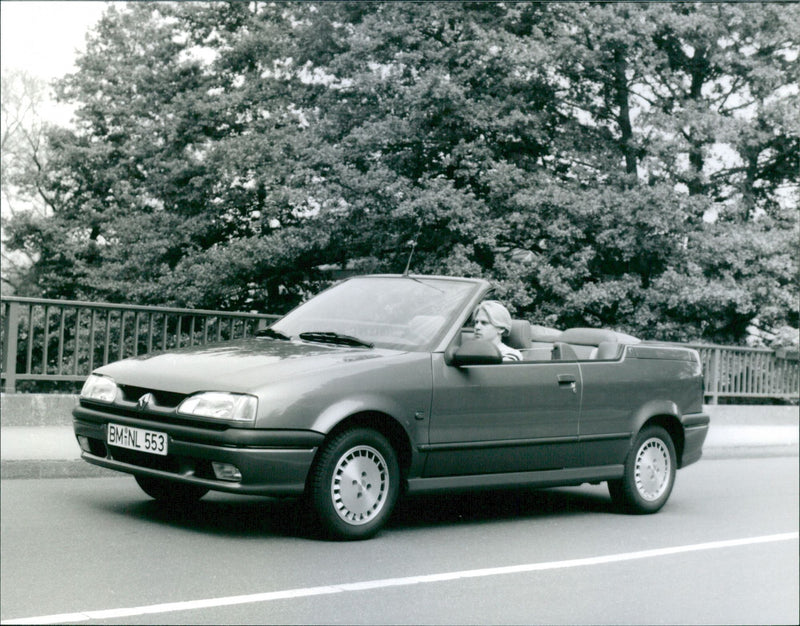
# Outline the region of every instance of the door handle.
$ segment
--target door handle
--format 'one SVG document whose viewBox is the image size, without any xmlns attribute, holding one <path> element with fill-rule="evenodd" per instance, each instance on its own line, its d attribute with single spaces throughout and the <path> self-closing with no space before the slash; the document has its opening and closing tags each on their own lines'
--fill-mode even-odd
<svg viewBox="0 0 800 626">
<path fill-rule="evenodd" d="M 571 389 L 573 393 L 577 393 L 577 380 L 575 376 L 567 374 L 562 374 L 557 376 L 559 387 L 563 388 L 567 388 Z"/>
</svg>

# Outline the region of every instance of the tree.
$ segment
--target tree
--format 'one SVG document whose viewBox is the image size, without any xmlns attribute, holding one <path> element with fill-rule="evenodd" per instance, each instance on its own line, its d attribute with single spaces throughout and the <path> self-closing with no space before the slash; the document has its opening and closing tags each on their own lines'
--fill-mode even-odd
<svg viewBox="0 0 800 626">
<path fill-rule="evenodd" d="M 46 224 L 16 222 L 15 241 L 37 247 L 41 255 L 36 278 L 45 295 L 214 307 L 242 307 L 248 304 L 250 285 L 260 274 L 258 267 L 232 274 L 232 268 L 243 263 L 227 257 L 226 245 L 235 242 L 231 255 L 239 258 L 248 238 L 271 237 L 287 246 L 261 243 L 275 260 L 274 249 L 305 243 L 291 229 L 291 208 L 269 191 L 278 187 L 294 161 L 281 153 L 291 148 L 291 127 L 279 138 L 287 113 L 269 111 L 270 89 L 261 84 L 240 85 L 240 64 L 248 58 L 238 47 L 252 44 L 252 37 L 240 27 L 254 19 L 245 4 L 231 3 L 221 13 L 219 6 L 174 7 L 141 3 L 120 11 L 112 6 L 99 23 L 85 54 L 78 60 L 79 71 L 61 81 L 58 92 L 62 99 L 78 103 L 76 131 L 54 130 L 49 137 L 54 154 L 46 174 L 46 184 L 53 197 L 54 215 Z M 235 44 L 222 61 L 216 61 L 220 48 Z M 274 163 L 279 163 L 283 174 L 267 175 Z M 201 268 L 214 258 L 219 264 L 207 272 Z M 273 234 L 275 219 L 287 227 Z M 280 28 L 276 22 L 266 36 L 272 37 Z M 273 93 L 280 94 L 280 81 L 275 79 Z"/>
<path fill-rule="evenodd" d="M 580 141 L 590 138 L 596 148 L 588 153 L 576 142 L 576 154 L 585 153 L 620 197 L 604 211 L 619 207 L 618 224 L 624 224 L 624 215 L 639 216 L 637 196 L 653 204 L 644 211 L 662 222 L 638 226 L 644 238 L 617 238 L 625 242 L 624 251 L 601 252 L 592 277 L 607 275 L 599 285 L 592 279 L 580 290 L 601 301 L 642 302 L 640 312 L 628 311 L 622 319 L 638 319 L 637 326 L 665 339 L 692 336 L 741 341 L 754 315 L 770 324 L 796 318 L 796 262 L 791 251 L 797 236 L 797 140 L 798 26 L 780 7 L 756 5 L 591 5 L 568 21 L 556 42 L 560 72 L 567 80 L 561 92 L 565 107 L 579 112 Z M 595 305 L 578 297 L 575 305 L 589 323 L 614 321 L 586 315 Z M 674 298 L 684 297 L 694 305 L 665 306 L 664 289 Z M 710 250 L 725 253 L 725 265 L 739 269 L 722 273 Z M 708 218 L 737 222 L 741 227 L 705 224 Z M 773 248 L 751 245 L 765 236 L 772 240 Z M 757 275 L 765 277 L 761 287 L 746 283 Z M 634 263 L 616 263 L 621 253 Z M 753 237 L 742 248 L 745 232 Z"/>
<path fill-rule="evenodd" d="M 744 222 L 763 212 L 776 214 L 781 204 L 775 194 L 788 182 L 796 187 L 800 144 L 797 122 L 800 69 L 797 59 L 800 30 L 797 7 L 768 4 L 746 5 L 694 4 L 653 7 L 660 13 L 654 41 L 659 55 L 650 84 L 655 102 L 645 123 L 659 127 L 663 145 L 660 157 L 688 152 L 688 168 L 673 159 L 669 167 L 673 177 L 686 184 L 691 194 L 706 194 L 725 218 Z"/>
<path fill-rule="evenodd" d="M 26 273 L 36 260 L 36 250 L 22 246 L 8 246 L 6 229 L 8 221 L 15 217 L 19 220 L 42 219 L 48 214 L 47 195 L 37 181 L 46 160 L 43 122 L 40 113 L 40 108 L 47 98 L 47 88 L 44 82 L 20 70 L 8 70 L 3 73 L 1 102 L 2 106 L 2 134 L 0 138 L 0 153 L 2 157 L 0 180 L 2 191 L 2 281 L 4 294 L 7 289 L 22 296 L 36 294 L 34 283 L 27 279 Z"/>
<path fill-rule="evenodd" d="M 403 272 L 413 247 L 412 271 L 487 277 L 518 315 L 553 325 L 605 325 L 658 339 L 740 340 L 753 318 L 778 326 L 791 321 L 797 267 L 791 252 L 797 212 L 783 195 L 797 188 L 791 173 L 796 161 L 796 21 L 760 5 L 681 5 L 482 3 L 135 3 L 126 8 L 111 7 L 92 36 L 76 73 L 60 81 L 59 95 L 77 105 L 78 128 L 48 132 L 49 160 L 38 179 L 54 207 L 46 221 L 12 221 L 14 246 L 27 246 L 39 256 L 30 277 L 47 295 L 282 312 L 326 281 L 320 266 L 332 264 L 364 271 Z M 714 158 L 723 146 L 731 159 Z"/>
<path fill-rule="evenodd" d="M 732 309 L 722 296 L 727 292 L 735 302 L 742 285 L 716 282 L 713 264 L 700 269 L 705 288 L 684 286 L 696 307 L 666 307 L 657 291 L 666 277 L 690 275 L 696 264 L 692 243 L 712 238 L 712 246 L 734 253 L 726 241 L 733 236 L 728 229 L 707 227 L 703 219 L 719 200 L 719 184 L 698 187 L 695 182 L 708 175 L 704 151 L 729 137 L 727 119 L 734 113 L 703 97 L 705 86 L 741 82 L 726 95 L 734 99 L 757 86 L 760 74 L 771 62 L 767 56 L 741 76 L 731 76 L 736 52 L 726 52 L 714 68 L 702 71 L 670 61 L 665 32 L 681 50 L 727 44 L 719 39 L 732 31 L 702 26 L 720 16 L 701 14 L 696 31 L 689 29 L 680 7 L 597 5 L 580 8 L 527 6 L 520 11 L 494 6 L 468 11 L 418 6 L 416 14 L 393 15 L 393 7 L 383 7 L 350 21 L 352 49 L 341 43 L 334 63 L 324 69 L 347 87 L 324 95 L 331 99 L 319 107 L 335 127 L 321 143 L 337 145 L 321 175 L 329 181 L 345 181 L 335 193 L 348 198 L 348 207 L 372 203 L 353 213 L 357 220 L 345 238 L 350 252 L 358 251 L 358 233 L 383 232 L 384 249 L 376 269 L 400 268 L 406 239 L 419 240 L 418 265 L 424 270 L 485 275 L 498 281 L 499 291 L 521 313 L 563 324 L 617 325 L 665 339 L 695 335 L 742 340 L 747 323 L 759 308 L 749 296 Z M 684 109 L 717 121 L 714 131 L 669 134 L 685 117 Z M 786 55 L 785 33 L 754 30 L 763 44 L 774 39 Z M 508 150 L 497 127 L 505 124 L 521 150 Z M 494 31 L 482 41 L 468 35 L 484 25 L 488 15 Z M 513 126 L 503 114 L 528 112 L 528 126 Z M 726 323 L 712 329 L 705 317 L 716 308 Z M 789 65 L 772 86 L 793 84 Z M 731 29 L 744 19 L 739 8 L 725 22 Z M 507 76 L 517 79 L 519 92 L 502 88 Z M 493 51 L 503 63 L 488 67 L 483 60 Z M 656 125 L 664 111 L 678 111 L 678 117 Z M 403 59 L 415 59 L 405 85 Z M 784 247 L 773 254 L 786 256 L 790 238 L 777 237 Z M 779 282 L 784 296 L 791 285 L 784 273 Z M 529 108 L 518 108 L 512 94 L 519 93 Z M 765 29 L 775 15 L 757 18 Z M 428 119 L 444 120 L 432 132 Z M 675 166 L 685 154 L 689 169 Z M 352 185 L 360 177 L 370 182 L 362 186 Z M 681 23 L 680 40 L 672 32 Z M 433 135 L 444 127 L 450 135 Z M 730 198 L 732 209 L 742 199 Z M 364 247 L 377 243 L 371 235 Z"/>
</svg>

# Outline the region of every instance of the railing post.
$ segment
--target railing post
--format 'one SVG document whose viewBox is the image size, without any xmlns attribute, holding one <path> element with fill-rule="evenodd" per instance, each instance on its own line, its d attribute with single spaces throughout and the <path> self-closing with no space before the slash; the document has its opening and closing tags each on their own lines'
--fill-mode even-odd
<svg viewBox="0 0 800 626">
<path fill-rule="evenodd" d="M 9 302 L 4 331 L 5 335 L 5 340 L 3 348 L 3 366 L 6 376 L 5 393 L 13 394 L 16 390 L 16 368 L 18 337 L 18 329 L 20 317 L 20 304 L 16 302 Z"/>
<path fill-rule="evenodd" d="M 710 379 L 710 386 L 709 390 L 711 394 L 710 404 L 714 405 L 718 404 L 719 394 L 720 368 L 720 347 L 714 347 L 712 351 Z"/>
</svg>

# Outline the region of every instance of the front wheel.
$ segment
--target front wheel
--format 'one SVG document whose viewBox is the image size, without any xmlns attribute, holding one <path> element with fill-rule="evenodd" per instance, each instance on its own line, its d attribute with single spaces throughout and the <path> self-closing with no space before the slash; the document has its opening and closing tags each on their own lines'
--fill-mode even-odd
<svg viewBox="0 0 800 626">
<path fill-rule="evenodd" d="M 670 436 L 662 427 L 650 426 L 639 432 L 625 462 L 623 478 L 608 481 L 608 488 L 613 501 L 625 511 L 640 514 L 655 513 L 663 507 L 670 495 L 674 484 L 676 468 L 676 455 L 674 445 Z"/>
<path fill-rule="evenodd" d="M 207 493 L 208 489 L 159 478 L 141 475 L 134 475 L 135 479 L 140 488 L 148 495 L 158 501 L 166 504 L 189 505 L 197 501 Z"/>
<path fill-rule="evenodd" d="M 322 450 L 312 470 L 309 486 L 310 501 L 318 519 L 329 534 L 338 539 L 365 539 L 377 533 L 390 516 L 399 493 L 399 469 L 395 451 L 383 435 L 371 429 L 357 428 L 342 433 L 332 439 Z"/>
</svg>

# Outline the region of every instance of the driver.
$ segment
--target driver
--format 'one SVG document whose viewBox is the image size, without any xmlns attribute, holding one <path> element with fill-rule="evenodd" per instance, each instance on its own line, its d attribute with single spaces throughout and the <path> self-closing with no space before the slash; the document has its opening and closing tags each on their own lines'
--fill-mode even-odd
<svg viewBox="0 0 800 626">
<path fill-rule="evenodd" d="M 508 335 L 511 328 L 511 316 L 507 309 L 499 301 L 487 300 L 478 305 L 474 313 L 474 339 L 489 341 L 498 347 L 504 362 L 511 361 L 522 361 L 522 355 L 519 351 L 502 343 L 502 338 Z"/>
</svg>

